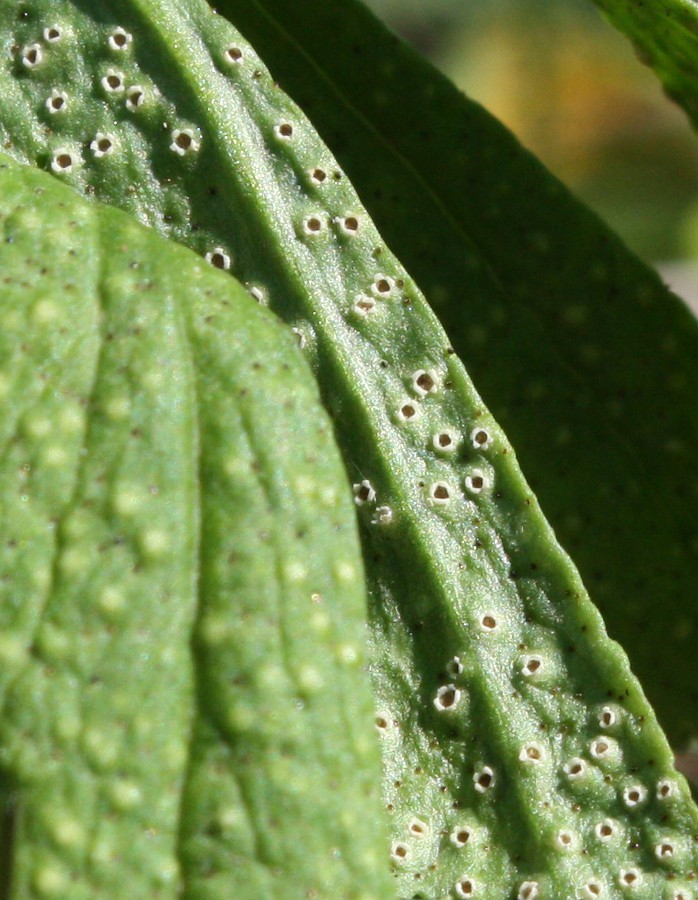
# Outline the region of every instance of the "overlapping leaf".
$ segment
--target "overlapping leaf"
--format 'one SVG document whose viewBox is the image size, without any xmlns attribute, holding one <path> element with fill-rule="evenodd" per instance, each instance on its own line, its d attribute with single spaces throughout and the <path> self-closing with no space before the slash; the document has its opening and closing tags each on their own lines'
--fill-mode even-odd
<svg viewBox="0 0 698 900">
<path fill-rule="evenodd" d="M 132 898 L 390 897 L 379 796 L 380 763 L 373 728 L 373 702 L 362 664 L 365 614 L 360 555 L 348 487 L 313 381 L 290 336 L 236 284 L 183 248 L 164 241 L 118 211 L 88 203 L 46 174 L 0 160 L 0 387 L 3 395 L 0 530 L 0 765 L 3 789 L 3 898 Z"/>
</svg>

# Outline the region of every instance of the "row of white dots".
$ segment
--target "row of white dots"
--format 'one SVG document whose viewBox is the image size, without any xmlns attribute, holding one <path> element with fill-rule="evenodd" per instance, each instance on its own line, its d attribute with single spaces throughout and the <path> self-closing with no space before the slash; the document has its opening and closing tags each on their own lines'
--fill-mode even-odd
<svg viewBox="0 0 698 900">
<path fill-rule="evenodd" d="M 55 174 L 68 174 L 83 162 L 80 154 L 68 148 L 58 148 L 52 155 L 50 167 Z M 90 143 L 89 148 L 95 158 L 99 158 L 110 155 L 114 151 L 115 141 L 113 136 L 99 132 Z"/>
<path fill-rule="evenodd" d="M 44 49 L 40 43 L 34 43 L 24 47 L 20 53 L 21 62 L 26 69 L 33 69 L 41 65 L 44 60 Z M 113 50 L 122 51 L 128 48 L 132 41 L 132 35 L 121 27 L 117 27 L 107 38 L 108 46 Z M 61 41 L 63 37 L 63 31 L 57 24 L 43 29 L 43 37 L 46 43 L 55 44 Z"/>
<path fill-rule="evenodd" d="M 330 217 L 319 213 L 315 213 L 305 217 L 302 223 L 302 229 L 305 234 L 311 236 L 318 236 L 324 233 L 330 224 L 334 224 L 338 226 L 339 230 L 346 235 L 352 236 L 358 233 L 360 224 L 359 219 L 356 215 L 350 214 L 343 216 Z M 367 314 L 368 309 L 359 309 L 359 300 L 365 295 L 360 295 L 356 297 L 355 307 L 363 315 Z"/>
<path fill-rule="evenodd" d="M 620 868 L 616 880 L 621 888 L 638 887 L 643 883 L 643 871 L 636 867 Z M 454 885 L 453 890 L 457 897 L 468 898 L 477 896 L 479 889 L 478 883 L 467 875 L 462 875 Z M 581 886 L 579 896 L 585 900 L 594 900 L 604 895 L 604 883 L 593 877 Z M 526 881 L 520 884 L 517 895 L 517 900 L 537 900 L 540 896 L 540 886 L 538 881 Z M 400 863 L 407 861 L 410 856 L 410 845 L 401 842 L 397 842 L 392 845 L 391 856 L 395 862 Z M 692 892 L 685 889 L 674 889 L 670 895 L 671 900 L 692 900 L 693 896 Z M 567 836 L 566 831 L 559 834 Z"/>
<path fill-rule="evenodd" d="M 429 500 L 436 506 L 444 506 L 449 504 L 455 495 L 452 485 L 442 480 L 431 484 L 428 489 Z M 490 479 L 481 469 L 473 469 L 464 479 L 465 490 L 470 494 L 476 495 L 490 487 Z M 354 500 L 358 507 L 376 502 L 376 492 L 368 479 L 352 485 Z M 229 264 L 225 265 L 221 263 L 218 268 L 229 268 Z M 207 261 L 212 262 L 207 253 Z M 219 247 L 217 252 L 222 253 Z"/>
<path fill-rule="evenodd" d="M 457 494 L 451 483 L 444 481 L 438 481 L 429 485 L 428 492 L 428 496 L 431 503 L 436 506 L 448 506 Z M 484 471 L 476 468 L 466 475 L 463 482 L 465 490 L 468 494 L 476 495 L 487 489 L 491 486 L 491 481 Z"/>
</svg>

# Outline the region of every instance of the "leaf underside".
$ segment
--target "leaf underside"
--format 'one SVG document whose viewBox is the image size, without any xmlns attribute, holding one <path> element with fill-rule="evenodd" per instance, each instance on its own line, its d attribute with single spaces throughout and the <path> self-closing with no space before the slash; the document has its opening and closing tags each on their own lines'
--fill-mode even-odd
<svg viewBox="0 0 698 900">
<path fill-rule="evenodd" d="M 321 4 L 283 0 L 221 0 L 216 7 L 235 22 L 270 65 L 273 76 L 304 109 L 352 181 L 385 240 L 426 294 L 484 399 L 514 445 L 522 467 L 563 546 L 570 552 L 609 630 L 629 654 L 631 663 L 675 748 L 683 746 L 698 730 L 698 683 L 690 677 L 698 620 L 694 597 L 698 571 L 698 529 L 694 508 L 698 490 L 692 450 L 698 440 L 698 324 L 682 303 L 483 108 L 465 96 L 353 0 L 328 0 Z M 615 3 L 630 10 L 641 41 L 661 43 L 667 65 L 670 52 L 685 61 L 683 85 L 695 93 L 695 4 L 682 4 L 682 17 L 670 15 L 681 3 Z M 662 635 L 659 646 L 648 634 Z"/>
<path fill-rule="evenodd" d="M 291 337 L 236 284 L 181 247 L 170 245 L 119 211 L 87 203 L 46 174 L 2 160 L 0 172 L 2 463 L 0 470 L 0 767 L 11 827 L 4 850 L 6 898 L 251 898 L 272 896 L 364 898 L 391 894 L 378 790 L 380 765 L 368 678 L 362 670 L 365 614 L 359 550 L 348 487 L 312 378 Z"/>
<path fill-rule="evenodd" d="M 8 103 L 4 124 L 15 156 L 52 170 L 77 190 L 124 206 L 138 217 L 205 254 L 212 263 L 231 270 L 293 327 L 313 366 L 354 486 L 371 597 L 372 674 L 379 705 L 376 722 L 384 748 L 384 798 L 392 823 L 391 851 L 400 897 L 424 896 L 565 897 L 579 894 L 677 899 L 695 874 L 697 819 L 684 782 L 672 769 L 672 756 L 621 650 L 608 639 L 572 565 L 557 544 L 518 468 L 509 443 L 486 409 L 418 289 L 382 241 L 338 165 L 297 107 L 277 88 L 252 47 L 203 1 L 130 3 L 37 3 L 30 22 L 3 8 L 0 22 L 18 49 L 1 79 Z M 37 65 L 30 48 L 52 26 L 62 35 L 53 45 L 45 36 Z M 48 109 L 62 90 L 67 108 Z M 655 282 L 639 282 L 655 297 Z"/>
</svg>

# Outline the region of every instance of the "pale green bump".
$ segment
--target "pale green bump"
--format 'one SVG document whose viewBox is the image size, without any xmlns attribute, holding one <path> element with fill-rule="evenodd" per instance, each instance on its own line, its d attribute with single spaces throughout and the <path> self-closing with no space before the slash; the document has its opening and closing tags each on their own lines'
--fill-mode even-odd
<svg viewBox="0 0 698 900">
<path fill-rule="evenodd" d="M 75 849 L 83 847 L 87 842 L 87 834 L 82 824 L 77 820 L 65 817 L 57 817 L 49 823 L 52 836 L 58 846 L 70 849 Z"/>
<path fill-rule="evenodd" d="M 124 780 L 120 780 L 113 783 L 110 788 L 109 795 L 115 807 L 120 810 L 128 810 L 140 806 L 143 801 L 143 797 L 141 789 L 138 784 L 132 781 Z"/>
<path fill-rule="evenodd" d="M 51 897 L 64 897 L 69 889 L 70 882 L 69 877 L 65 871 L 56 865 L 49 865 L 47 864 L 38 870 L 34 879 L 34 887 L 40 896 Z"/>
<path fill-rule="evenodd" d="M 114 585 L 106 585 L 101 591 L 97 598 L 97 603 L 101 611 L 106 615 L 110 617 L 115 617 L 124 610 L 126 603 L 126 597 L 121 587 Z"/>
<path fill-rule="evenodd" d="M 81 745 L 89 760 L 99 769 L 107 771 L 114 768 L 119 758 L 119 748 L 111 734 L 96 728 L 89 728 L 81 735 Z"/>
</svg>

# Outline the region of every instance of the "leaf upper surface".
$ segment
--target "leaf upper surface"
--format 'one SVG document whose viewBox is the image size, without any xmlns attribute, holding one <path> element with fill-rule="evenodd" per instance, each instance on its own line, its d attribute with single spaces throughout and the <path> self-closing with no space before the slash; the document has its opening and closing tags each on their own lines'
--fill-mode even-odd
<svg viewBox="0 0 698 900">
<path fill-rule="evenodd" d="M 312 378 L 290 335 L 235 282 L 185 250 L 156 236 L 119 211 L 86 202 L 48 175 L 0 160 L 1 380 L 3 395 L 0 536 L 0 773 L 10 830 L 3 834 L 4 896 L 9 898 L 190 897 L 333 896 L 347 898 L 388 897 L 391 893 L 379 796 L 380 773 L 369 684 L 364 670 L 365 610 L 360 555 L 346 479 Z"/>
</svg>

